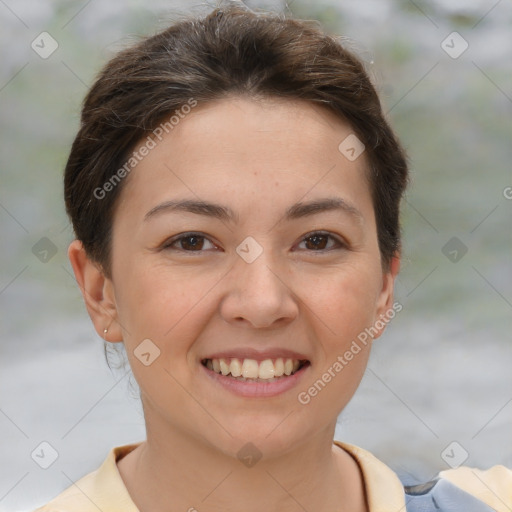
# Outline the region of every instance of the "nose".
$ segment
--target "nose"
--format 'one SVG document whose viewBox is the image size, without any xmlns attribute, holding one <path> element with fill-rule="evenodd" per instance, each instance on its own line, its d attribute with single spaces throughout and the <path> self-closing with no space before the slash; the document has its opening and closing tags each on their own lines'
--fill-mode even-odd
<svg viewBox="0 0 512 512">
<path fill-rule="evenodd" d="M 299 309 L 298 299 L 292 289 L 293 285 L 290 272 L 285 271 L 283 265 L 277 266 L 270 256 L 270 250 L 264 250 L 262 254 L 255 260 L 249 263 L 240 258 L 235 263 L 226 277 L 227 281 L 227 290 L 221 305 L 221 314 L 226 321 L 239 326 L 244 324 L 256 328 L 264 328 L 281 327 L 292 321 L 297 316 Z"/>
</svg>

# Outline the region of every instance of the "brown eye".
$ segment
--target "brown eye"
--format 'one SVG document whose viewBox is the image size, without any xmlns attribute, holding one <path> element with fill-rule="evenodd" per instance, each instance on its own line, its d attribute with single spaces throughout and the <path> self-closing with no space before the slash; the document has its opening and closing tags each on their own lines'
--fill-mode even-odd
<svg viewBox="0 0 512 512">
<path fill-rule="evenodd" d="M 197 233 L 189 233 L 172 239 L 163 246 L 164 249 L 174 249 L 179 251 L 190 252 L 203 252 L 204 246 L 209 243 L 214 247 L 212 243 L 204 236 Z"/>
<path fill-rule="evenodd" d="M 201 250 L 204 244 L 204 237 L 196 236 L 186 236 L 188 237 L 183 237 L 179 240 L 181 244 L 181 248 L 187 250 Z"/>
<path fill-rule="evenodd" d="M 344 247 L 345 245 L 339 240 L 331 235 L 327 233 L 317 232 L 319 233 L 313 233 L 305 237 L 303 241 L 306 245 L 307 250 L 315 251 L 319 252 L 329 250 L 337 247 Z M 334 248 L 332 245 L 328 248 L 329 240 L 334 240 L 335 244 Z"/>
</svg>

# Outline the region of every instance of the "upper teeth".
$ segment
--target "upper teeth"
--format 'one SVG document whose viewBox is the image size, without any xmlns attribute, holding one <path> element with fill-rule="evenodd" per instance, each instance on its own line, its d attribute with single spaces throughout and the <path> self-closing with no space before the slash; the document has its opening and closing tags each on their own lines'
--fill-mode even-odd
<svg viewBox="0 0 512 512">
<path fill-rule="evenodd" d="M 253 359 L 221 358 L 219 359 L 206 359 L 206 366 L 217 373 L 224 375 L 230 374 L 234 377 L 269 379 L 285 375 L 289 376 L 300 367 L 300 360 L 277 358 L 275 361 L 271 359 L 266 359 L 260 362 Z"/>
</svg>

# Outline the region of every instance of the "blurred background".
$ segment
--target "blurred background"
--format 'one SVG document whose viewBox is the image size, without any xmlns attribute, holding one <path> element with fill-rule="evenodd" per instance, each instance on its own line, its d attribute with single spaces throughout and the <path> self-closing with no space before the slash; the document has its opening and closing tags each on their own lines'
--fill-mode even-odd
<svg viewBox="0 0 512 512">
<path fill-rule="evenodd" d="M 483 468 L 500 463 L 512 468 L 512 229 L 512 4 L 506 0 L 352 0 L 280 1 L 245 1 L 250 8 L 266 8 L 320 21 L 329 32 L 349 38 L 346 43 L 363 58 L 379 90 L 387 113 L 410 156 L 412 183 L 403 206 L 404 256 L 395 298 L 404 306 L 375 345 L 367 371 L 354 399 L 340 416 L 335 438 L 367 448 L 408 481 L 428 480 L 437 472 L 461 464 Z M 129 0 L 0 0 L 0 134 L 0 221 L 1 225 L 0 322 L 0 511 L 28 511 L 45 502 L 101 464 L 111 447 L 145 439 L 143 416 L 132 377 L 124 369 L 110 371 L 104 359 L 103 342 L 94 331 L 65 253 L 73 235 L 65 213 L 62 195 L 62 175 L 69 148 L 77 130 L 81 100 L 105 60 L 140 36 L 156 33 L 182 14 L 209 10 L 215 3 Z M 45 470 L 37 456 L 44 449 L 56 460 Z"/>
</svg>

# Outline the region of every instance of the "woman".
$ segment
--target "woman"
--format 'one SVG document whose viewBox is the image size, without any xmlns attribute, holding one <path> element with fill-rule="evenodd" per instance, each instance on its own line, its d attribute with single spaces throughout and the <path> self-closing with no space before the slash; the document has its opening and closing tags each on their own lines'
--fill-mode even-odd
<svg viewBox="0 0 512 512">
<path fill-rule="evenodd" d="M 113 448 L 102 465 L 39 510 L 125 512 L 267 510 L 304 511 L 507 510 L 512 506 L 512 472 L 501 466 L 482 472 L 466 468 L 442 472 L 437 480 L 406 489 L 392 470 L 363 449 L 333 440 L 337 417 L 355 393 L 364 372 L 372 344 L 401 306 L 393 299 L 393 288 L 400 264 L 399 204 L 408 180 L 406 156 L 381 111 L 379 99 L 359 59 L 312 23 L 228 7 L 213 10 L 207 17 L 182 21 L 118 54 L 105 67 L 84 101 L 81 124 L 65 169 L 65 201 L 77 237 L 67 251 L 94 327 L 108 343 L 124 343 L 132 371 L 140 388 L 147 433 L 145 442 Z"/>
</svg>

